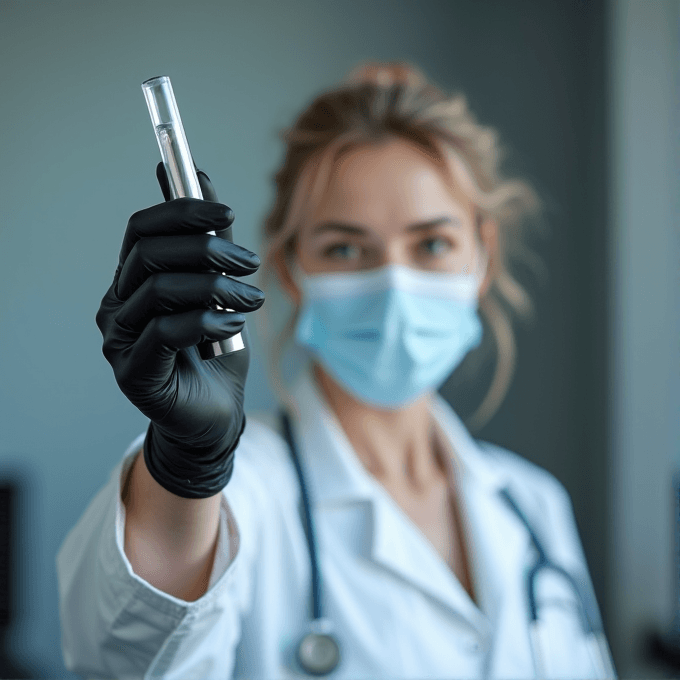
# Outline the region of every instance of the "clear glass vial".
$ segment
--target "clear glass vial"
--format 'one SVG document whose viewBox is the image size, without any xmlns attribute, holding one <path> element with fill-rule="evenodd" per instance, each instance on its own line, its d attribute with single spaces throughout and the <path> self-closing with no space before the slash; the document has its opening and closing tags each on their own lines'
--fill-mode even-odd
<svg viewBox="0 0 680 680">
<path fill-rule="evenodd" d="M 170 78 L 166 76 L 158 76 L 142 82 L 142 88 L 168 179 L 172 198 L 186 197 L 203 199 L 202 193 L 174 94 Z M 198 345 L 200 356 L 204 359 L 210 359 L 244 349 L 241 332 L 230 338 L 216 342 L 205 342 Z M 214 236 L 216 232 L 208 232 Z"/>
</svg>

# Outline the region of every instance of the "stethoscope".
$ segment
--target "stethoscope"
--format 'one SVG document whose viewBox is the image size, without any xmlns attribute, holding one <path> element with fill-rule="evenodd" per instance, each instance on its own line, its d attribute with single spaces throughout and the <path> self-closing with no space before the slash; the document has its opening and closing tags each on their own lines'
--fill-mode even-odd
<svg viewBox="0 0 680 680">
<path fill-rule="evenodd" d="M 536 677 L 542 678 L 546 677 L 544 657 L 545 651 L 541 642 L 535 587 L 536 578 L 542 569 L 553 570 L 565 578 L 578 597 L 581 624 L 591 657 L 597 666 L 600 677 L 617 678 L 604 633 L 595 598 L 585 579 L 575 577 L 550 559 L 538 537 L 507 487 L 498 492 L 525 526 L 538 556 L 536 562 L 527 575 L 527 592 L 530 620 L 529 628 L 531 649 Z M 281 411 L 280 416 L 284 437 L 288 445 L 300 484 L 304 512 L 305 530 L 311 562 L 312 619 L 307 633 L 300 640 L 297 651 L 297 661 L 306 673 L 316 676 L 328 675 L 339 665 L 341 658 L 341 648 L 333 629 L 332 622 L 323 616 L 321 581 L 319 570 L 315 534 L 311 513 L 309 496 L 289 418 L 285 411 Z"/>
</svg>

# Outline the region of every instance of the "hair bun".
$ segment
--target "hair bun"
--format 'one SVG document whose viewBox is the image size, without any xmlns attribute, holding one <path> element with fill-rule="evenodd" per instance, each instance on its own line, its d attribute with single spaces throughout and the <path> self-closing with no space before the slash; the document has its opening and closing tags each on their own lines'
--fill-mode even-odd
<svg viewBox="0 0 680 680">
<path fill-rule="evenodd" d="M 361 63 L 353 69 L 344 80 L 349 84 L 374 84 L 384 88 L 399 84 L 410 86 L 424 85 L 427 81 L 423 73 L 415 67 L 405 62 L 371 62 Z"/>
</svg>

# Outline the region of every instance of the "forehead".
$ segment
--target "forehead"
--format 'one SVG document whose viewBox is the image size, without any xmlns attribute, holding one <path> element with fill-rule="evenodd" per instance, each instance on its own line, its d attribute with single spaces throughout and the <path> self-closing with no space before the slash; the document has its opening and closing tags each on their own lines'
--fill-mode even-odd
<svg viewBox="0 0 680 680">
<path fill-rule="evenodd" d="M 444 213 L 452 213 L 459 216 L 471 215 L 472 203 L 458 185 L 448 179 L 440 165 L 423 149 L 405 140 L 390 140 L 377 145 L 358 147 L 346 152 L 333 165 L 326 190 L 322 192 L 313 216 L 313 223 L 327 219 L 351 219 L 368 224 L 399 223 L 411 223 L 424 218 L 439 216 Z"/>
</svg>

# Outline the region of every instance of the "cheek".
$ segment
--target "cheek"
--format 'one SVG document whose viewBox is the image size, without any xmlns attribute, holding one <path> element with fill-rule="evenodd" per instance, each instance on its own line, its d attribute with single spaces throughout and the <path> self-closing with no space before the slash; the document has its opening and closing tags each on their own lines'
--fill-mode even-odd
<svg viewBox="0 0 680 680">
<path fill-rule="evenodd" d="M 295 242 L 295 255 L 297 263 L 304 268 L 304 262 L 309 259 L 310 251 L 310 247 L 309 240 L 305 237 L 304 233 L 300 233 L 297 238 Z"/>
<path fill-rule="evenodd" d="M 472 228 L 458 239 L 458 245 L 457 252 L 460 258 L 467 263 L 473 261 L 478 247 L 478 239 L 472 229 Z"/>
<path fill-rule="evenodd" d="M 307 273 L 313 272 L 315 269 L 315 265 L 317 258 L 312 248 L 302 243 L 298 248 L 296 254 L 298 266 Z"/>
</svg>

